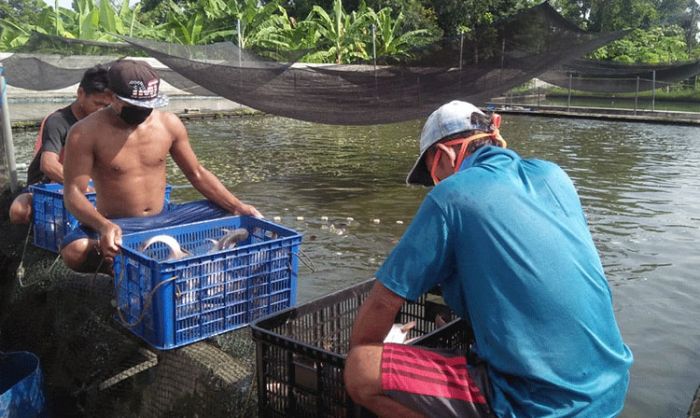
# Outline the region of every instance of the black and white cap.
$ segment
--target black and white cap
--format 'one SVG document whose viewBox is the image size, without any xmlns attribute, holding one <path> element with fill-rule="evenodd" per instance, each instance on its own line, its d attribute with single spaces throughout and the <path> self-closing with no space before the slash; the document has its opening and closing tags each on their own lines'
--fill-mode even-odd
<svg viewBox="0 0 700 418">
<path fill-rule="evenodd" d="M 157 108 L 166 106 L 168 103 L 168 97 L 159 93 L 160 78 L 155 70 L 146 61 L 126 60 L 120 60 L 115 62 L 111 65 L 108 73 L 109 87 L 117 96 L 120 100 L 138 107 L 147 108 Z"/>
</svg>

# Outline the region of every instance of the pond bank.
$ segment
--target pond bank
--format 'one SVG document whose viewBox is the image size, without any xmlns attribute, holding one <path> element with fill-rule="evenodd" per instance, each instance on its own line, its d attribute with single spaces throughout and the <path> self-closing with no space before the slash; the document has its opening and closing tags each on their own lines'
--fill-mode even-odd
<svg viewBox="0 0 700 418">
<path fill-rule="evenodd" d="M 543 117 L 558 118 L 568 118 L 589 119 L 607 121 L 617 121 L 661 124 L 694 126 L 700 126 L 700 113 L 694 112 L 666 111 L 635 110 L 601 107 L 562 106 L 544 105 L 513 105 L 500 103 L 492 103 L 487 107 L 503 114 L 514 114 Z"/>
<path fill-rule="evenodd" d="M 257 115 L 261 115 L 261 112 L 231 101 L 218 97 L 188 96 L 170 96 L 170 104 L 164 109 L 176 114 L 184 120 L 214 119 L 218 118 Z M 71 103 L 74 98 L 70 96 L 63 96 L 59 97 L 25 98 L 11 100 L 8 105 L 13 130 L 29 130 L 38 128 L 43 118 L 52 112 Z"/>
</svg>

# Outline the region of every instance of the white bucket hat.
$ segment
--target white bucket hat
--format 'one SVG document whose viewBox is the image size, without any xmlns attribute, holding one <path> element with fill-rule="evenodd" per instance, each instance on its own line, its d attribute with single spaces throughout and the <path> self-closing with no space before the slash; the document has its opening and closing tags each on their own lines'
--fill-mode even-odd
<svg viewBox="0 0 700 418">
<path fill-rule="evenodd" d="M 444 138 L 458 133 L 476 130 L 481 130 L 487 132 L 491 130 L 489 127 L 472 124 L 471 117 L 474 112 L 484 115 L 484 113 L 471 103 L 455 100 L 441 106 L 430 115 L 426 121 L 421 133 L 420 142 L 420 155 L 406 178 L 406 184 L 417 184 L 429 186 L 433 186 L 433 181 L 427 168 L 423 161 L 426 151 L 435 144 Z"/>
</svg>

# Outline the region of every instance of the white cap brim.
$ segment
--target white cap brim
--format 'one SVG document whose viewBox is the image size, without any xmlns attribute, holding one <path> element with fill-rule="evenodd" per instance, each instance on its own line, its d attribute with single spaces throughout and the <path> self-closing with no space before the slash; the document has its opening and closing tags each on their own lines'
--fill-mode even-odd
<svg viewBox="0 0 700 418">
<path fill-rule="evenodd" d="M 147 100 L 138 100 L 124 97 L 117 95 L 119 99 L 125 102 L 133 105 L 137 107 L 146 108 L 159 108 L 167 106 L 169 102 L 168 96 L 162 94 L 157 97 L 153 99 Z"/>
</svg>

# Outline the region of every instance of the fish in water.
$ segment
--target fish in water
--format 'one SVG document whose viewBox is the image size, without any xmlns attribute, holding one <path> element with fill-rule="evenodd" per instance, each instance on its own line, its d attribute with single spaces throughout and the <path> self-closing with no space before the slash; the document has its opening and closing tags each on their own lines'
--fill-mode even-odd
<svg viewBox="0 0 700 418">
<path fill-rule="evenodd" d="M 144 242 L 140 248 L 140 252 L 145 252 L 149 247 L 156 243 L 162 243 L 170 249 L 168 259 L 180 259 L 190 255 L 190 253 L 181 247 L 178 241 L 173 237 L 169 235 L 161 234 L 150 238 Z"/>
<path fill-rule="evenodd" d="M 416 321 L 411 321 L 405 324 L 394 324 L 388 333 L 384 340 L 384 343 L 394 343 L 401 344 L 405 343 L 408 335 L 408 332 L 416 326 Z"/>
<path fill-rule="evenodd" d="M 211 251 L 217 251 L 234 248 L 238 243 L 247 240 L 249 236 L 248 230 L 244 228 L 239 228 L 231 230 L 222 229 L 226 234 L 217 240 L 209 239 L 213 244 Z"/>
</svg>

